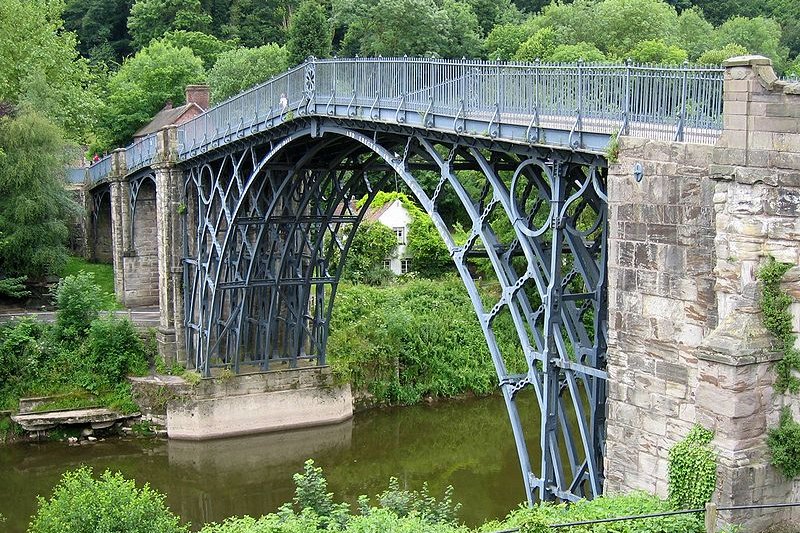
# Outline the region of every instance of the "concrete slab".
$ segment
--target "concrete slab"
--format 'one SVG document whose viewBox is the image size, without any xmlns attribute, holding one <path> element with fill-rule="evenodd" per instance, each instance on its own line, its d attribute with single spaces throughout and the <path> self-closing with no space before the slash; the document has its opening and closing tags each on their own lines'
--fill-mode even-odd
<svg viewBox="0 0 800 533">
<path fill-rule="evenodd" d="M 27 431 L 40 431 L 50 429 L 59 425 L 88 425 L 97 426 L 97 429 L 107 427 L 115 422 L 140 415 L 137 413 L 125 415 L 104 408 L 84 409 L 55 411 L 36 413 L 27 413 L 10 416 L 12 420 Z"/>
</svg>

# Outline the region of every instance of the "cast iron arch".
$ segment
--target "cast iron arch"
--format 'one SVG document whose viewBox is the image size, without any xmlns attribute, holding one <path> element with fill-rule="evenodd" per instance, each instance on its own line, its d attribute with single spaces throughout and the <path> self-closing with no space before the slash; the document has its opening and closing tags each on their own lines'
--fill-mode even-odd
<svg viewBox="0 0 800 533">
<path fill-rule="evenodd" d="M 606 223 L 605 170 L 600 164 L 553 153 L 539 155 L 498 146 L 493 150 L 426 136 L 422 133 L 370 135 L 335 124 L 300 128 L 280 141 L 242 146 L 188 168 L 185 196 L 192 197 L 197 229 L 185 271 L 187 350 L 199 370 L 208 375 L 214 366 L 269 368 L 269 364 L 325 363 L 325 348 L 332 305 L 348 248 L 372 198 L 389 175 L 398 175 L 413 192 L 446 244 L 475 309 L 492 357 L 511 421 L 528 498 L 572 500 L 601 494 L 604 433 L 606 318 L 605 227 Z M 542 467 L 534 474 L 516 397 L 531 388 L 540 405 L 541 419 L 539 448 Z M 492 305 L 485 305 L 466 260 L 479 255 L 489 262 L 500 286 L 501 297 Z M 466 240 L 458 242 L 436 208 L 445 191 L 457 197 L 471 224 Z M 508 315 L 519 338 L 521 357 L 509 367 L 510 358 L 501 352 L 492 326 L 501 314 Z M 458 177 L 467 170 L 481 175 L 481 191 L 469 191 Z M 413 175 L 418 170 L 439 172 L 435 185 L 424 186 Z M 354 208 L 350 202 L 365 193 L 369 199 L 362 207 Z M 304 148 L 300 156 L 287 157 L 290 151 Z"/>
</svg>

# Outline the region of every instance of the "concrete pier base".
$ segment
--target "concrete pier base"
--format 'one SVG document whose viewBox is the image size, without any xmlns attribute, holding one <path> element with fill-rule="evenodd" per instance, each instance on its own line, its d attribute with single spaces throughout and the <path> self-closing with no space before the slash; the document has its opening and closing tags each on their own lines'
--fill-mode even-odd
<svg viewBox="0 0 800 533">
<path fill-rule="evenodd" d="M 167 433 L 171 439 L 200 440 L 331 424 L 350 419 L 353 413 L 350 385 L 334 385 L 329 367 L 312 367 L 307 368 L 229 376 L 202 380 L 187 396 L 170 403 L 167 409 Z"/>
</svg>

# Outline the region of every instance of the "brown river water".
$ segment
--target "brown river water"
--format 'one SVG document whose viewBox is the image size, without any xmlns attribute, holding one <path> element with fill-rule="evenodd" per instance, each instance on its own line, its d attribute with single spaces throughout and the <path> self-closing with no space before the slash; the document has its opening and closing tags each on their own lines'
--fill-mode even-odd
<svg viewBox="0 0 800 533">
<path fill-rule="evenodd" d="M 401 488 L 420 489 L 426 480 L 433 494 L 439 496 L 449 484 L 454 486 L 453 500 L 463 503 L 459 519 L 472 527 L 492 518 L 501 518 L 525 499 L 515 446 L 502 397 L 490 397 L 397 408 L 376 409 L 357 414 L 351 421 L 333 426 L 200 442 L 172 441 L 153 439 L 117 438 L 76 447 L 62 442 L 0 446 L 0 513 L 8 519 L 0 528 L 11 533 L 23 533 L 35 509 L 37 495 L 48 496 L 64 471 L 85 464 L 94 467 L 96 474 L 105 469 L 117 470 L 166 494 L 167 505 L 196 529 L 203 524 L 235 515 L 259 516 L 274 511 L 283 503 L 291 501 L 294 489 L 292 474 L 301 470 L 304 461 L 312 457 L 323 470 L 336 499 L 354 503 L 359 494 L 376 495 L 386 488 L 390 476 L 398 477 Z M 538 428 L 538 410 L 532 397 L 520 399 L 521 412 L 532 429 Z"/>
</svg>

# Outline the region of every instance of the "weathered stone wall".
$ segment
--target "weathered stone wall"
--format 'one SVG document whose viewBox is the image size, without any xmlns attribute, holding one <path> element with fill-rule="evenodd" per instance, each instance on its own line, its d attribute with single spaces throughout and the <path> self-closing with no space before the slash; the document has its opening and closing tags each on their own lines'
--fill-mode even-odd
<svg viewBox="0 0 800 533">
<path fill-rule="evenodd" d="M 90 248 L 89 260 L 106 263 L 112 263 L 114 259 L 112 225 L 112 218 L 110 200 L 110 196 L 106 195 L 99 204 L 97 212 L 89 215 L 89 227 L 90 231 L 88 240 Z M 96 222 L 91 218 L 96 216 Z"/>
<path fill-rule="evenodd" d="M 800 416 L 800 403 L 795 395 L 780 395 L 774 389 L 775 376 L 774 361 L 780 356 L 771 349 L 773 339 L 762 327 L 756 271 L 768 256 L 793 265 L 800 265 L 800 85 L 777 81 L 768 59 L 751 57 L 731 60 L 726 63 L 724 110 L 725 130 L 714 150 L 711 174 L 716 183 L 714 201 L 716 216 L 716 291 L 721 321 L 720 328 L 706 341 L 700 354 L 700 378 L 697 411 L 698 422 L 715 430 L 720 456 L 717 499 L 723 505 L 795 501 L 800 491 L 800 483 L 788 481 L 770 465 L 766 439 L 766 429 L 777 426 L 780 409 L 786 404 Z M 755 531 L 781 518 L 800 519 L 800 512 L 787 510 L 781 513 L 738 512 L 725 518 L 736 523 L 744 518 Z M 784 287 L 793 295 L 794 332 L 800 331 L 800 268 L 795 267 L 785 279 Z"/>
<path fill-rule="evenodd" d="M 352 417 L 352 398 L 349 385 L 335 386 L 329 366 L 307 368 L 249 374 L 202 380 L 191 392 L 190 397 L 171 402 L 167 407 L 167 430 L 170 438 L 196 440 L 338 423 Z"/>
<path fill-rule="evenodd" d="M 697 348 L 705 337 L 716 325 L 716 303 L 713 290 L 714 244 L 714 213 L 711 207 L 715 187 L 707 171 L 713 147 L 622 137 L 618 162 L 609 169 L 609 371 L 608 438 L 606 461 L 607 492 L 637 489 L 666 493 L 667 455 L 668 448 L 690 429 L 695 420 L 694 396 L 697 380 Z M 644 178 L 638 184 L 634 178 L 633 167 L 637 162 L 643 164 Z"/>
<path fill-rule="evenodd" d="M 128 307 L 158 305 L 159 284 L 158 271 L 158 250 L 156 216 L 156 192 L 155 185 L 150 179 L 145 179 L 138 192 L 134 214 L 131 249 L 123 252 L 122 257 L 124 273 L 124 286 L 123 301 Z"/>
<path fill-rule="evenodd" d="M 609 410 L 606 467 L 608 492 L 643 489 L 666 495 L 667 450 L 697 422 L 715 431 L 714 447 L 719 451 L 717 490 L 713 499 L 723 506 L 794 501 L 800 493 L 800 484 L 785 480 L 769 463 L 765 431 L 776 424 L 781 406 L 788 405 L 800 416 L 798 399 L 774 392 L 774 341 L 762 326 L 756 272 L 767 256 L 797 265 L 800 261 L 800 87 L 778 81 L 765 58 L 740 58 L 726 63 L 724 103 L 724 131 L 715 148 L 622 138 L 619 162 L 609 169 Z M 726 514 L 723 519 L 756 531 L 781 519 L 795 518 L 790 510 Z M 800 331 L 800 268 L 793 268 L 783 281 L 793 297 L 794 329 Z M 631 174 L 635 162 L 644 166 L 644 180 L 637 184 Z"/>
</svg>

